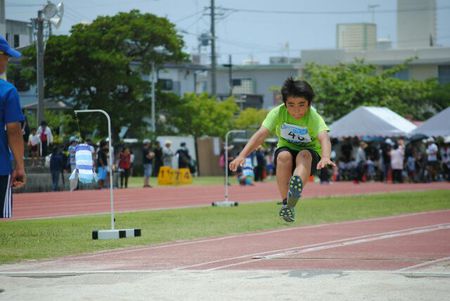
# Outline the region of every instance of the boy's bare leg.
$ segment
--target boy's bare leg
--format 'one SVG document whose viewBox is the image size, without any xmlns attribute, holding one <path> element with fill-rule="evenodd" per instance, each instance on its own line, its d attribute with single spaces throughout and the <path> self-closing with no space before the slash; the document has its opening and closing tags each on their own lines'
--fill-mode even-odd
<svg viewBox="0 0 450 301">
<path fill-rule="evenodd" d="M 293 165 L 292 155 L 287 151 L 283 151 L 278 154 L 277 159 L 276 176 L 278 188 L 282 201 L 287 197 L 289 180 L 292 174 L 291 173 Z"/>
<path fill-rule="evenodd" d="M 292 176 L 289 180 L 288 185 L 287 204 L 281 209 L 279 214 L 285 221 L 290 222 L 295 221 L 295 207 L 297 203 L 301 196 L 304 186 L 307 182 L 310 174 L 311 168 L 312 157 L 309 151 L 302 151 L 297 154 L 296 160 L 296 167 Z"/>
</svg>

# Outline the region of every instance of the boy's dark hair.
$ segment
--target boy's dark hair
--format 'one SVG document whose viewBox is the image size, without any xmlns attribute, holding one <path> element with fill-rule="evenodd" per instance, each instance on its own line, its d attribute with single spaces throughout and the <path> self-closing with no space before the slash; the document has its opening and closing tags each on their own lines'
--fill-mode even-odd
<svg viewBox="0 0 450 301">
<path fill-rule="evenodd" d="M 295 80 L 291 77 L 289 77 L 285 81 L 281 90 L 282 98 L 283 102 L 286 103 L 288 97 L 301 97 L 305 98 L 308 102 L 308 105 L 311 105 L 311 103 L 315 95 L 313 90 L 310 84 L 307 82 L 303 80 Z"/>
</svg>

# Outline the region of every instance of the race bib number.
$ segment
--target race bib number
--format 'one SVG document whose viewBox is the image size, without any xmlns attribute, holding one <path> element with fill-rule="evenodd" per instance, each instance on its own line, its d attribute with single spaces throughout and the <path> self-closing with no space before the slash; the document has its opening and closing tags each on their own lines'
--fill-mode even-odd
<svg viewBox="0 0 450 301">
<path fill-rule="evenodd" d="M 288 142 L 296 144 L 309 143 L 311 142 L 311 138 L 306 127 L 302 127 L 285 123 L 281 126 L 281 137 L 288 141 Z"/>
</svg>

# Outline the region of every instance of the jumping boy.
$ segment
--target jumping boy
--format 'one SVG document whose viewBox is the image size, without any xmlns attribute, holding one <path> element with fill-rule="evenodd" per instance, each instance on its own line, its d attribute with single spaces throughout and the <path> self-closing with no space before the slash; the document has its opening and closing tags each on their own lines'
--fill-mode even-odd
<svg viewBox="0 0 450 301">
<path fill-rule="evenodd" d="M 272 133 L 278 137 L 278 142 L 274 157 L 278 189 L 283 200 L 283 206 L 278 214 L 287 222 L 295 222 L 295 207 L 307 182 L 310 175 L 314 174 L 317 169 L 325 168 L 329 165 L 336 166 L 331 160 L 331 142 L 328 134 L 329 130 L 323 119 L 311 105 L 315 94 L 312 88 L 306 81 L 289 78 L 285 81 L 281 91 L 283 103 L 270 111 L 263 122 L 261 127 L 250 139 L 242 151 L 230 164 L 230 168 L 233 172 L 244 163 L 246 157 L 260 145 L 264 142 L 267 137 Z"/>
</svg>

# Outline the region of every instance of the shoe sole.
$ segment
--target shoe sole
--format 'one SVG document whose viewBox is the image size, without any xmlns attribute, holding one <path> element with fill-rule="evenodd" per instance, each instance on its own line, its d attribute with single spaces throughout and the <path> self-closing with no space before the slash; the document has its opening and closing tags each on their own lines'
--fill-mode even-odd
<svg viewBox="0 0 450 301">
<path fill-rule="evenodd" d="M 285 221 L 290 223 L 295 221 L 295 213 L 293 208 L 284 207 L 280 209 L 279 216 Z"/>
<path fill-rule="evenodd" d="M 301 196 L 301 193 L 303 189 L 303 183 L 300 177 L 298 176 L 292 176 L 290 179 L 289 184 L 289 188 L 287 202 L 288 207 L 292 208 L 296 206 L 297 203 Z"/>
</svg>

